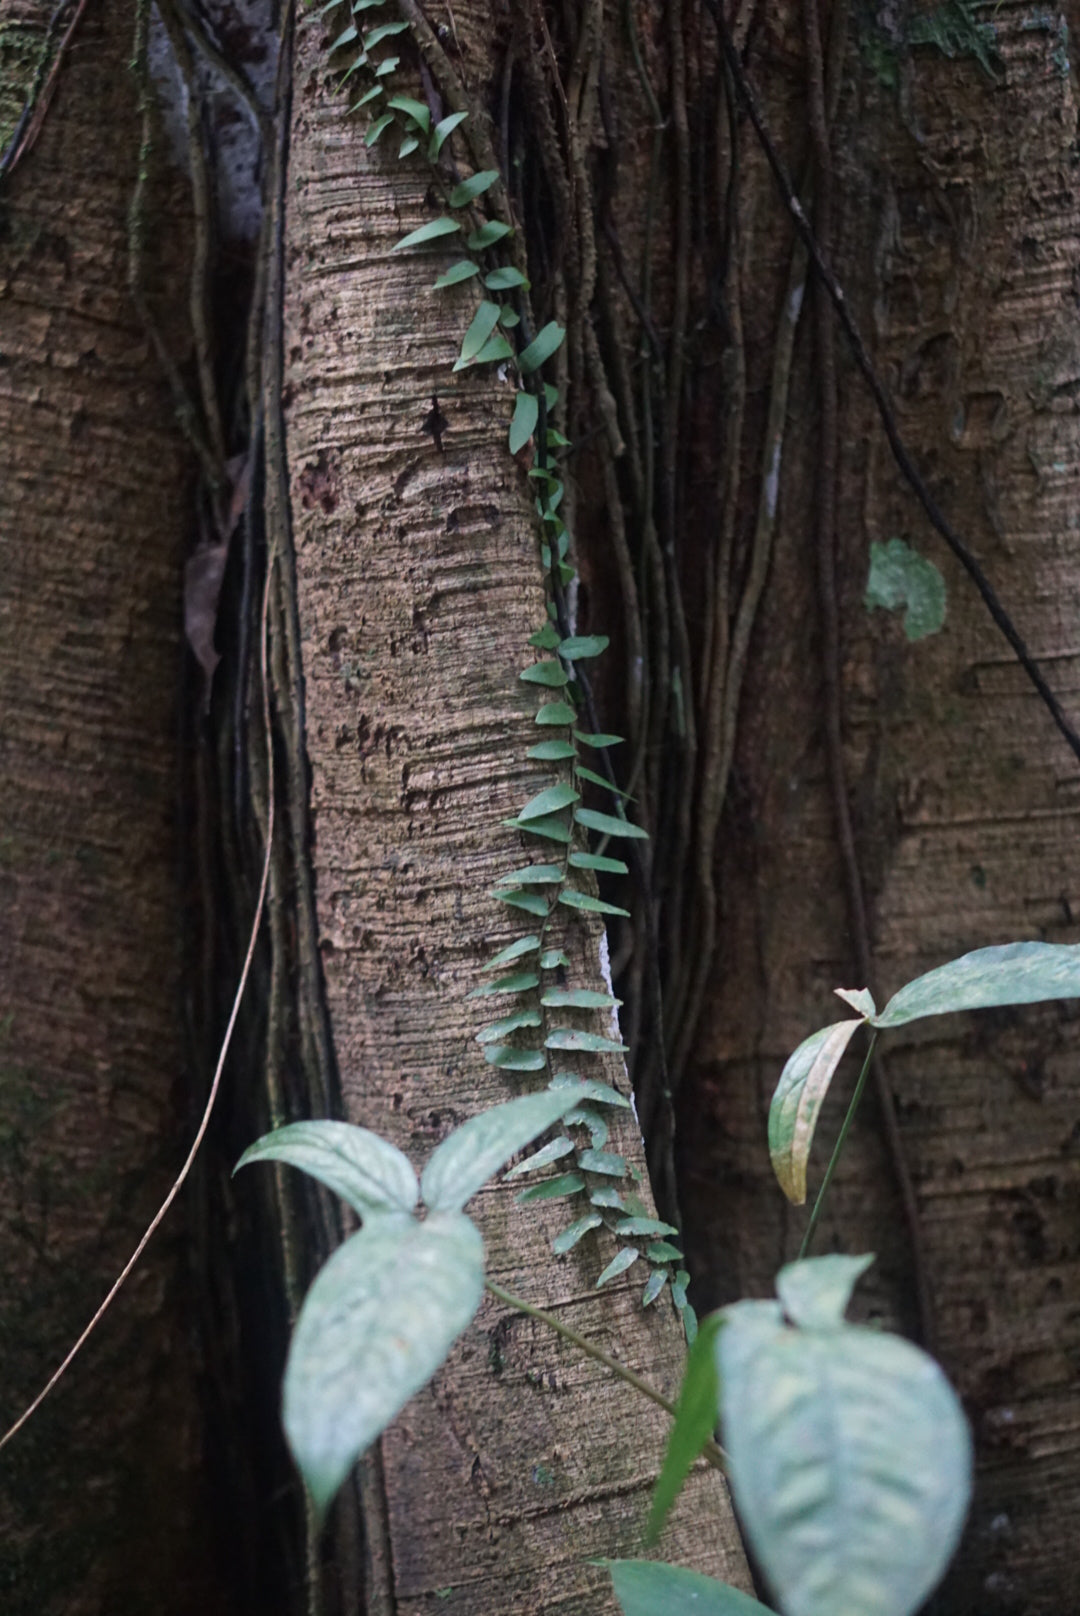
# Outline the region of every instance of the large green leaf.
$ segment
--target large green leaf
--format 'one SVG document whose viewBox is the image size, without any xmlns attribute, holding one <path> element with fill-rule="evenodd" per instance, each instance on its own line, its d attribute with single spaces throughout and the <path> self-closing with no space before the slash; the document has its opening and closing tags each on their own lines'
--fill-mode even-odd
<svg viewBox="0 0 1080 1616">
<path fill-rule="evenodd" d="M 615 1594 L 624 1616 L 771 1616 L 767 1608 L 748 1595 L 695 1571 L 651 1561 L 637 1560 L 604 1561 L 611 1573 Z"/>
<path fill-rule="evenodd" d="M 971 1444 L 959 1402 L 934 1361 L 906 1340 L 835 1318 L 853 1273 L 850 1262 L 846 1272 L 833 1266 L 817 1286 L 788 1270 L 782 1280 L 787 1306 L 831 1322 L 800 1329 L 786 1323 L 779 1303 L 744 1302 L 727 1309 L 717 1345 L 723 1432 L 736 1504 L 757 1558 L 786 1616 L 912 1616 L 942 1575 L 961 1532 L 970 1493 Z"/>
<path fill-rule="evenodd" d="M 884 1028 L 902 1025 L 921 1017 L 959 1011 L 1080 997 L 1080 945 L 1057 945 L 1038 942 L 1021 942 L 975 950 L 911 981 L 891 998 L 881 1013 L 871 1019 L 874 1025 Z"/>
<path fill-rule="evenodd" d="M 431 1155 L 421 1175 L 421 1194 L 426 1205 L 437 1210 L 459 1210 L 508 1160 L 572 1108 L 580 1097 L 571 1090 L 546 1091 L 520 1097 L 479 1113 L 454 1131 Z"/>
<path fill-rule="evenodd" d="M 834 1074 L 853 1034 L 864 1023 L 859 1020 L 848 1020 L 823 1028 L 799 1045 L 785 1065 L 771 1103 L 768 1124 L 768 1140 L 771 1161 L 778 1180 L 786 1196 L 797 1205 L 806 1200 L 806 1174 L 807 1162 L 820 1110 Z"/>
<path fill-rule="evenodd" d="M 292 1339 L 284 1381 L 283 1416 L 287 1440 L 319 1513 L 324 1511 L 354 1463 L 415 1393 L 429 1381 L 475 1313 L 483 1292 L 483 1244 L 474 1224 L 460 1212 L 439 1212 L 421 1222 L 403 1213 L 373 1215 L 361 1230 L 336 1251 L 317 1276 L 302 1307 Z"/>
<path fill-rule="evenodd" d="M 725 1321 L 722 1313 L 714 1313 L 705 1318 L 690 1349 L 676 1410 L 675 1421 L 670 1433 L 661 1472 L 655 1487 L 646 1536 L 647 1543 L 655 1543 L 670 1510 L 696 1461 L 712 1436 L 719 1419 L 719 1391 L 716 1361 L 716 1338 Z"/>
<path fill-rule="evenodd" d="M 325 1120 L 292 1123 L 265 1135 L 249 1147 L 240 1158 L 236 1170 L 255 1161 L 281 1161 L 305 1171 L 347 1202 L 362 1218 L 374 1211 L 412 1212 L 419 1194 L 415 1172 L 407 1158 L 396 1146 L 367 1130 L 342 1122 Z"/>
</svg>

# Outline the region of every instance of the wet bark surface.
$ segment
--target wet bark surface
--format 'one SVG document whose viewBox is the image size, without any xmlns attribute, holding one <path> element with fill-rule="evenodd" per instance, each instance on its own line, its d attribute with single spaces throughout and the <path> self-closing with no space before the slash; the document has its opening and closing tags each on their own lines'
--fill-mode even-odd
<svg viewBox="0 0 1080 1616">
<path fill-rule="evenodd" d="M 126 294 L 127 210 L 140 152 L 134 87 L 126 71 L 135 11 L 126 5 L 90 9 L 36 148 L 6 185 L 0 208 L 0 894 L 0 1266 L 5 1274 L 0 1309 L 4 1427 L 38 1390 L 89 1319 L 167 1189 L 189 1125 L 189 1094 L 181 1049 L 178 792 L 179 576 L 185 500 L 185 460 L 158 368 Z M 216 1611 L 219 1605 L 203 1489 L 197 1372 L 180 1225 L 156 1245 L 73 1374 L 0 1459 L 0 1604 L 14 1615 Z M 153 183 L 150 205 L 183 219 L 182 193 Z M 183 230 L 167 227 L 158 247 L 183 262 Z M 157 261 L 150 262 L 148 281 L 161 292 Z"/>
</svg>

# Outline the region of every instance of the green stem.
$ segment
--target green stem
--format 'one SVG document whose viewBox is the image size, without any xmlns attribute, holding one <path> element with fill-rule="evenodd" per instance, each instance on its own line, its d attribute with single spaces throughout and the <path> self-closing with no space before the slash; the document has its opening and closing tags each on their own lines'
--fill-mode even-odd
<svg viewBox="0 0 1080 1616">
<path fill-rule="evenodd" d="M 677 1407 L 652 1385 L 627 1366 L 566 1325 L 555 1315 L 535 1306 L 488 1279 L 484 1283 L 488 1292 L 499 1301 L 519 1312 L 542 1323 L 571 1343 L 588 1356 L 612 1371 L 615 1375 L 660 1407 L 674 1419 Z M 726 1473 L 728 1466 L 727 1455 L 717 1443 L 710 1439 L 703 1450 L 703 1455 L 712 1467 Z"/>
<path fill-rule="evenodd" d="M 798 1254 L 799 1261 L 808 1255 L 812 1240 L 822 1212 L 828 1191 L 863 1093 L 870 1068 L 877 1035 L 876 1029 L 871 1036 L 862 1068 L 813 1208 Z"/>
</svg>

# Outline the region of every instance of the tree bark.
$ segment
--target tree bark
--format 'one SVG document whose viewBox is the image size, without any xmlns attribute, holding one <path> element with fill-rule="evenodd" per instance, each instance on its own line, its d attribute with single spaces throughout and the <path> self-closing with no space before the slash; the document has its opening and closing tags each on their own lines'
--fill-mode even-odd
<svg viewBox="0 0 1080 1616">
<path fill-rule="evenodd" d="M 966 537 L 1067 709 L 1071 708 L 1077 570 L 1074 265 L 1080 208 L 1070 154 L 1076 115 L 1065 19 L 952 7 L 985 28 L 950 60 L 939 46 L 944 9 L 903 20 L 900 34 L 869 14 L 855 22 L 835 152 L 840 276 L 897 403 L 901 429 L 940 502 Z M 837 554 L 847 791 L 882 992 L 967 949 L 1016 938 L 1075 942 L 1076 765 L 961 569 L 941 549 L 892 461 L 871 402 L 841 342 Z M 929 1022 L 885 1044 L 886 1076 L 916 1192 L 923 1265 L 936 1319 L 936 1347 L 967 1404 L 978 1448 L 978 1495 L 958 1563 L 934 1609 L 960 1613 L 1060 1611 L 1075 1599 L 1070 1555 L 1080 1484 L 1076 1410 L 1077 1156 L 1077 1021 L 1071 1005 Z M 741 722 L 739 793 L 718 852 L 726 923 L 686 1102 L 684 1201 L 705 1302 L 763 1292 L 805 1226 L 770 1185 L 764 1147 L 766 1109 L 783 1060 L 807 1033 L 842 1014 L 830 990 L 862 983 L 830 790 L 822 711 L 822 626 L 805 608 L 818 589 L 808 521 L 821 502 L 820 356 L 804 331 L 787 431 L 777 547 Z M 869 1104 L 838 1176 L 817 1249 L 877 1250 L 861 1305 L 892 1324 L 918 1329 L 912 1249 L 879 1116 Z M 949 596 L 945 630 L 919 645 L 906 642 L 900 622 L 863 607 L 870 542 L 902 537 L 943 568 Z M 840 1082 L 822 1120 L 811 1182 L 818 1181 L 850 1088 Z M 776 106 L 763 48 L 749 68 Z"/>
<path fill-rule="evenodd" d="M 0 294 L 0 659 L 3 765 L 0 770 L 2 1050 L 0 1093 L 0 1244 L 4 1427 L 23 1409 L 87 1323 L 168 1187 L 193 1103 L 182 1051 L 178 712 L 180 579 L 187 463 L 159 366 L 127 294 L 128 209 L 140 162 L 140 125 L 130 59 L 134 6 L 89 8 L 36 146 L 4 184 Z M 206 1499 L 198 1379 L 181 1225 L 174 1224 L 151 1251 L 80 1363 L 0 1459 L 0 1583 L 5 1611 L 70 1616 L 223 1610 Z M 151 168 L 146 199 L 155 228 L 143 268 L 149 290 L 167 304 L 188 249 L 184 191 Z M 23 7 L 0 24 L 0 61 L 19 67 L 53 7 Z M 4 103 L 5 145 L 31 78 L 14 72 Z"/>
<path fill-rule="evenodd" d="M 434 297 L 430 283 L 450 260 L 444 252 L 389 253 L 397 239 L 432 215 L 423 173 L 366 146 L 328 82 L 321 26 L 300 26 L 288 194 L 284 394 L 304 676 L 320 945 L 345 1114 L 423 1159 L 454 1124 L 520 1089 L 483 1060 L 473 1037 L 480 1020 L 465 996 L 508 927 L 486 890 L 523 848 L 498 823 L 548 780 L 523 758 L 536 733 L 519 670 L 534 658 L 526 640 L 544 619 L 532 491 L 504 445 L 511 391 L 492 370 L 446 385 L 471 309 L 471 292 Z M 386 1540 L 369 1548 L 386 1573 L 377 1610 L 466 1612 L 613 1609 L 591 1557 L 639 1552 L 650 1487 L 662 1456 L 666 1419 L 559 1341 L 489 1301 L 434 1385 L 415 1399 L 381 1444 Z M 478 1201 L 491 1276 L 562 1316 L 673 1394 L 683 1355 L 674 1311 L 642 1311 L 639 1281 L 592 1289 L 610 1250 L 592 1237 L 557 1263 L 549 1249 L 558 1214 L 516 1204 L 510 1188 L 490 1187 Z M 663 1542 L 669 1557 L 746 1585 L 730 1510 L 719 1478 L 695 1473 Z M 461 71 L 478 106 L 494 77 L 491 9 L 454 8 Z M 597 983 L 599 933 L 576 927 L 567 937 L 576 983 Z M 436 393 L 449 422 L 442 453 L 422 431 Z M 628 1124 L 612 1146 L 642 1165 L 640 1142 Z"/>
</svg>

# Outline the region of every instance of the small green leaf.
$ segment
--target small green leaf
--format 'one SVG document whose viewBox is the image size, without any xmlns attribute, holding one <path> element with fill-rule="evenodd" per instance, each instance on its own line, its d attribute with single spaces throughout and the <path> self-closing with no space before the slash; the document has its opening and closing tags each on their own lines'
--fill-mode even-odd
<svg viewBox="0 0 1080 1616">
<path fill-rule="evenodd" d="M 590 853 L 574 850 L 569 856 L 569 863 L 572 867 L 622 875 L 629 874 L 628 867 L 624 861 Z"/>
<path fill-rule="evenodd" d="M 477 365 L 496 363 L 513 358 L 513 349 L 502 335 L 497 332 L 487 340 L 474 362 Z M 462 368 L 459 364 L 452 368 Z"/>
<path fill-rule="evenodd" d="M 802 1043 L 785 1064 L 771 1102 L 768 1123 L 769 1152 L 773 1168 L 784 1194 L 796 1205 L 806 1200 L 806 1169 L 820 1110 L 836 1070 L 855 1031 L 865 1023 L 861 1020 L 848 1020 L 820 1030 Z"/>
<path fill-rule="evenodd" d="M 457 112 L 447 116 L 438 122 L 433 130 L 429 144 L 428 153 L 430 160 L 434 162 L 439 156 L 443 145 L 448 137 L 468 116 L 468 112 Z"/>
<path fill-rule="evenodd" d="M 328 48 L 328 54 L 333 54 L 338 50 L 355 41 L 359 35 L 355 24 L 349 24 Z"/>
<path fill-rule="evenodd" d="M 536 649 L 547 650 L 555 650 L 559 642 L 558 631 L 550 621 L 544 624 L 542 629 L 529 636 L 528 643 Z"/>
<path fill-rule="evenodd" d="M 1021 942 L 975 950 L 911 981 L 891 998 L 882 1012 L 871 1019 L 873 1025 L 884 1028 L 902 1025 L 921 1017 L 965 1010 L 1007 1006 L 1080 997 L 1080 945 L 1057 945 L 1038 942 Z"/>
<path fill-rule="evenodd" d="M 544 816 L 531 821 L 511 820 L 500 821 L 504 826 L 529 833 L 557 843 L 568 844 L 571 838 L 571 833 L 564 821 L 552 816 Z"/>
<path fill-rule="evenodd" d="M 502 878 L 500 884 L 504 881 L 507 885 L 518 887 L 559 883 L 563 878 L 563 873 L 559 866 L 554 864 L 531 864 L 515 871 Z"/>
<path fill-rule="evenodd" d="M 529 1172 L 538 1170 L 565 1156 L 573 1151 L 573 1143 L 568 1137 L 562 1136 L 545 1145 L 524 1160 L 513 1167 L 504 1175 L 504 1182 Z"/>
<path fill-rule="evenodd" d="M 558 896 L 558 903 L 582 912 L 622 916 L 629 918 L 630 911 L 571 888 L 567 887 Z"/>
<path fill-rule="evenodd" d="M 451 193 L 448 200 L 449 206 L 456 209 L 464 207 L 489 190 L 500 179 L 499 170 L 480 171 L 457 185 Z"/>
<path fill-rule="evenodd" d="M 610 1131 L 607 1123 L 599 1114 L 590 1108 L 576 1108 L 564 1117 L 564 1126 L 584 1126 L 589 1132 L 591 1149 L 602 1150 L 606 1144 Z"/>
<path fill-rule="evenodd" d="M 476 358 L 486 343 L 497 321 L 499 309 L 497 304 L 486 300 L 480 302 L 473 319 L 463 339 L 458 364 L 463 365 Z"/>
<path fill-rule="evenodd" d="M 504 948 L 482 967 L 485 972 L 510 963 L 526 954 L 539 950 L 540 946 L 539 936 L 531 935 L 519 939 Z"/>
<path fill-rule="evenodd" d="M 499 322 L 506 329 L 512 329 L 520 324 L 520 315 L 507 303 L 503 303 L 500 308 Z"/>
<path fill-rule="evenodd" d="M 654 1561 L 634 1560 L 604 1561 L 611 1573 L 615 1594 L 624 1616 L 773 1616 L 769 1609 L 745 1593 L 698 1572 Z"/>
<path fill-rule="evenodd" d="M 509 445 L 511 452 L 515 454 L 525 447 L 536 428 L 539 406 L 535 394 L 520 390 L 516 396 L 513 416 L 509 432 Z"/>
<path fill-rule="evenodd" d="M 479 266 L 469 259 L 463 259 L 456 263 L 436 280 L 434 284 L 434 289 L 442 289 L 462 282 L 479 274 Z"/>
<path fill-rule="evenodd" d="M 515 994 L 536 988 L 539 984 L 539 977 L 534 973 L 522 973 L 506 976 L 492 983 L 483 985 L 471 991 L 466 997 L 472 999 L 510 993 Z"/>
<path fill-rule="evenodd" d="M 512 1032 L 523 1026 L 533 1027 L 541 1025 L 541 1016 L 537 1009 L 525 1009 L 499 1019 L 483 1028 L 476 1036 L 476 1041 L 482 1044 L 487 1044 L 501 1041 Z"/>
<path fill-rule="evenodd" d="M 584 1180 L 578 1172 L 563 1174 L 526 1189 L 515 1198 L 519 1203 L 527 1204 L 533 1201 L 561 1198 L 575 1194 L 584 1188 Z"/>
<path fill-rule="evenodd" d="M 393 113 L 385 112 L 371 122 L 365 134 L 365 145 L 370 148 L 374 146 L 386 128 L 394 122 Z"/>
<path fill-rule="evenodd" d="M 682 1253 L 669 1242 L 665 1241 L 655 1241 L 647 1245 L 646 1254 L 653 1263 L 664 1263 L 682 1260 Z"/>
<path fill-rule="evenodd" d="M 575 812 L 574 819 L 584 827 L 606 835 L 634 839 L 648 839 L 647 832 L 623 818 L 592 810 L 579 808 Z"/>
<path fill-rule="evenodd" d="M 623 1156 L 613 1153 L 587 1149 L 578 1152 L 577 1161 L 580 1170 L 610 1177 L 623 1177 L 626 1172 L 626 1163 Z"/>
<path fill-rule="evenodd" d="M 912 549 L 901 538 L 892 538 L 885 544 L 872 542 L 870 567 L 865 596 L 866 609 L 882 608 L 889 611 L 904 610 L 904 630 L 906 638 L 913 642 L 940 631 L 944 623 L 946 610 L 946 592 L 944 578 L 935 564 Z"/>
<path fill-rule="evenodd" d="M 561 782 L 536 795 L 520 809 L 517 818 L 519 822 L 540 818 L 566 808 L 580 800 L 579 794 L 567 783 Z"/>
<path fill-rule="evenodd" d="M 667 1272 L 663 1269 L 656 1269 L 650 1276 L 645 1287 L 642 1300 L 642 1306 L 647 1307 L 654 1303 L 660 1295 L 667 1281 Z"/>
<path fill-rule="evenodd" d="M 467 244 L 472 250 L 483 251 L 512 233 L 510 226 L 500 221 L 489 221 L 467 237 Z"/>
<path fill-rule="evenodd" d="M 613 1187 L 601 1186 L 590 1191 L 589 1200 L 594 1206 L 622 1211 L 626 1211 L 621 1193 Z"/>
<path fill-rule="evenodd" d="M 541 918 L 546 918 L 549 911 L 549 905 L 546 899 L 536 893 L 519 890 L 497 888 L 492 890 L 487 894 L 512 907 Z"/>
<path fill-rule="evenodd" d="M 432 1154 L 421 1174 L 421 1194 L 427 1207 L 443 1211 L 457 1211 L 514 1156 L 573 1107 L 573 1096 L 545 1089 L 484 1110 L 456 1129 Z"/>
<path fill-rule="evenodd" d="M 376 78 L 380 79 L 389 75 L 397 68 L 400 58 L 392 55 L 383 59 L 375 69 Z"/>
<path fill-rule="evenodd" d="M 565 336 L 565 329 L 555 321 L 551 321 L 541 329 L 536 337 L 519 356 L 519 369 L 523 375 L 532 374 L 558 350 Z"/>
<path fill-rule="evenodd" d="M 568 1029 L 553 1029 L 545 1040 L 545 1048 L 569 1051 L 599 1053 L 626 1053 L 626 1046 L 614 1040 L 597 1034 Z"/>
<path fill-rule="evenodd" d="M 242 1154 L 235 1170 L 257 1161 L 281 1161 L 310 1174 L 347 1202 L 363 1218 L 373 1211 L 413 1211 L 419 1194 L 415 1174 L 409 1161 L 397 1147 L 372 1132 L 343 1122 L 321 1120 L 289 1124 L 261 1137 Z"/>
<path fill-rule="evenodd" d="M 572 636 L 562 641 L 559 647 L 560 655 L 566 660 L 570 661 L 595 658 L 608 648 L 610 641 L 607 635 L 591 635 L 589 636 Z"/>
<path fill-rule="evenodd" d="M 365 51 L 369 51 L 384 39 L 404 32 L 409 26 L 406 21 L 402 20 L 381 24 L 372 29 L 363 36 L 363 46 Z"/>
<path fill-rule="evenodd" d="M 402 112 L 407 116 L 427 135 L 431 128 L 431 116 L 429 108 L 426 104 L 408 96 L 396 95 L 387 102 L 388 106 Z"/>
<path fill-rule="evenodd" d="M 630 793 L 621 789 L 610 781 L 604 776 L 579 763 L 575 767 L 575 775 L 602 788 L 618 798 L 628 801 L 632 801 Z"/>
<path fill-rule="evenodd" d="M 497 267 L 485 276 L 484 284 L 490 290 L 508 290 L 518 288 L 529 289 L 530 283 L 520 270 L 511 266 Z"/>
<path fill-rule="evenodd" d="M 544 991 L 541 1000 L 541 1005 L 551 1008 L 569 1008 L 610 1010 L 621 1005 L 623 1001 L 600 991 L 584 989 L 551 988 Z"/>
<path fill-rule="evenodd" d="M 550 412 L 554 410 L 559 401 L 560 396 L 558 388 L 553 384 L 545 381 L 543 385 L 547 410 Z"/>
<path fill-rule="evenodd" d="M 624 1236 L 642 1236 L 649 1235 L 678 1234 L 677 1229 L 659 1219 L 647 1216 L 631 1216 L 616 1223 L 613 1230 L 616 1234 Z"/>
<path fill-rule="evenodd" d="M 626 1271 L 639 1259 L 640 1253 L 635 1247 L 625 1247 L 620 1250 L 603 1271 L 595 1283 L 597 1289 Z"/>
<path fill-rule="evenodd" d="M 546 1063 L 543 1054 L 537 1050 L 531 1050 L 499 1045 L 485 1045 L 482 1050 L 486 1062 L 500 1069 L 511 1071 L 538 1071 L 543 1069 Z"/>
<path fill-rule="evenodd" d="M 539 962 L 542 970 L 548 971 L 561 967 L 568 968 L 570 964 L 569 958 L 563 951 L 556 949 L 550 949 L 543 952 Z"/>
<path fill-rule="evenodd" d="M 562 687 L 568 683 L 569 677 L 559 661 L 555 659 L 548 659 L 525 668 L 519 675 L 520 679 L 525 682 L 552 688 Z"/>
<path fill-rule="evenodd" d="M 706 1318 L 690 1350 L 676 1409 L 675 1421 L 669 1436 L 662 1469 L 655 1488 L 646 1534 L 646 1544 L 655 1544 L 667 1517 L 694 1464 L 713 1435 L 719 1419 L 719 1388 L 716 1359 L 716 1340 L 725 1320 L 723 1313 L 713 1313 Z"/>
<path fill-rule="evenodd" d="M 349 108 L 350 113 L 354 112 L 380 98 L 384 92 L 382 86 L 376 84 L 363 95 L 359 99 L 353 106 Z"/>
<path fill-rule="evenodd" d="M 351 9 L 354 14 L 359 14 L 367 10 L 374 9 L 384 4 L 386 0 L 356 0 Z"/>
<path fill-rule="evenodd" d="M 398 153 L 399 159 L 403 158 L 409 155 L 418 148 L 419 142 L 416 137 L 408 134 L 402 142 Z"/>
<path fill-rule="evenodd" d="M 575 730 L 575 739 L 581 743 L 595 749 L 610 747 L 624 742 L 624 738 L 613 734 L 603 733 L 586 733 Z"/>
<path fill-rule="evenodd" d="M 834 989 L 835 994 L 856 1011 L 858 1015 L 872 1019 L 876 1014 L 876 1006 L 873 995 L 867 988 L 862 989 Z"/>
<path fill-rule="evenodd" d="M 553 1252 L 557 1255 L 563 1255 L 575 1247 L 587 1232 L 603 1225 L 603 1218 L 596 1212 L 590 1212 L 574 1222 L 560 1233 L 552 1242 Z"/>
<path fill-rule="evenodd" d="M 452 233 L 458 232 L 460 227 L 457 222 L 445 216 L 441 216 L 429 221 L 397 242 L 391 250 L 396 252 L 404 248 L 421 245 Z"/>
<path fill-rule="evenodd" d="M 609 1084 L 596 1080 L 582 1080 L 570 1073 L 559 1073 L 553 1078 L 549 1086 L 553 1089 L 575 1088 L 579 1099 L 626 1109 L 630 1109 L 630 1101 Z"/>
<path fill-rule="evenodd" d="M 576 712 L 567 702 L 561 701 L 547 703 L 541 706 L 536 714 L 535 721 L 537 725 L 546 726 L 563 726 L 572 724 L 576 716 Z"/>
<path fill-rule="evenodd" d="M 553 739 L 544 741 L 529 749 L 526 755 L 531 759 L 541 761 L 560 761 L 575 757 L 575 749 L 572 743 L 564 740 Z"/>
<path fill-rule="evenodd" d="M 291 1341 L 283 1388 L 283 1418 L 287 1439 L 320 1517 L 354 1464 L 412 1396 L 430 1380 L 473 1317 L 483 1294 L 483 1243 L 474 1224 L 460 1212 L 433 1213 L 422 1223 L 403 1213 L 376 1214 L 332 1255 L 317 1276 L 302 1306 Z"/>
</svg>

